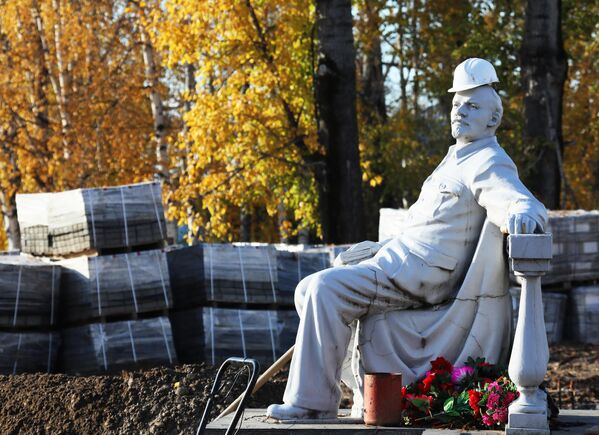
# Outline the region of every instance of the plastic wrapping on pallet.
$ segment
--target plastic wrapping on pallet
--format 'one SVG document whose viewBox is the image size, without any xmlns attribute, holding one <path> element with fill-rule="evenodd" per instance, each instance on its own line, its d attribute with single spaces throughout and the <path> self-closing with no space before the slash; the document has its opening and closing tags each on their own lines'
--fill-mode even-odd
<svg viewBox="0 0 599 435">
<path fill-rule="evenodd" d="M 166 309 L 172 307 L 172 300 L 166 254 L 161 249 L 139 252 L 91 257 L 81 257 L 60 261 L 59 264 L 63 267 L 61 317 L 62 323 L 71 323 L 77 321 L 88 321 L 92 319 L 108 316 L 124 315 L 132 313 L 142 313 Z"/>
<path fill-rule="evenodd" d="M 205 285 L 206 297 L 208 301 L 220 302 L 265 303 L 278 303 L 276 294 L 277 272 L 276 257 L 274 247 L 266 245 L 256 246 L 248 245 L 213 244 L 203 244 L 203 250 Z"/>
<path fill-rule="evenodd" d="M 204 304 L 206 301 L 206 296 L 204 278 L 204 249 L 202 245 L 195 245 L 193 246 L 171 246 L 166 249 L 166 255 L 168 266 L 173 303 L 173 308 L 178 309 L 183 309 Z"/>
<path fill-rule="evenodd" d="M 551 261 L 549 272 L 542 279 L 543 284 L 563 282 L 576 282 L 599 279 L 599 210 L 589 211 L 578 210 L 574 211 L 550 211 L 547 231 L 553 234 L 553 257 Z"/>
<path fill-rule="evenodd" d="M 19 194 L 16 199 L 22 238 L 22 248 L 24 252 L 40 255 L 64 255 L 83 252 L 93 249 L 100 251 L 157 244 L 166 239 L 166 227 L 159 183 L 142 183 L 136 184 L 103 188 L 79 189 L 55 193 Z"/>
<path fill-rule="evenodd" d="M 200 308 L 172 311 L 169 313 L 172 329 L 174 343 L 179 362 L 186 364 L 196 363 L 204 361 L 205 346 L 204 331 L 204 323 L 203 318 L 204 312 L 208 308 Z"/>
<path fill-rule="evenodd" d="M 60 343 L 60 336 L 54 332 L 0 332 L 0 374 L 9 375 L 9 374 L 30 373 L 38 372 L 49 373 L 53 372 L 57 358 L 57 354 Z"/>
<path fill-rule="evenodd" d="M 294 292 L 297 285 L 301 280 L 307 276 L 331 266 L 335 251 L 330 247 L 305 247 L 301 245 L 294 246 L 288 245 L 278 245 L 276 253 L 277 273 L 278 279 L 277 286 L 279 303 L 286 304 L 294 304 Z"/>
<path fill-rule="evenodd" d="M 0 326 L 15 328 L 31 327 L 42 328 L 47 328 L 57 323 L 57 313 L 59 297 L 61 270 L 59 266 L 40 261 L 35 259 L 17 255 L 0 256 Z"/>
<path fill-rule="evenodd" d="M 277 329 L 279 344 L 279 352 L 281 355 L 286 352 L 289 348 L 295 344 L 299 322 L 299 316 L 295 310 L 279 310 L 277 313 Z"/>
<path fill-rule="evenodd" d="M 564 328 L 564 322 L 567 299 L 567 295 L 555 292 L 542 292 L 542 297 L 544 318 L 548 344 L 555 344 L 562 340 Z M 509 290 L 512 297 L 513 317 L 513 326 L 512 333 L 515 333 L 519 311 L 521 289 L 513 286 Z"/>
<path fill-rule="evenodd" d="M 592 344 L 596 345 L 599 344 L 599 284 L 573 287 L 570 293 L 570 301 L 567 312 L 567 326 L 568 338 L 579 342 Z"/>
<path fill-rule="evenodd" d="M 62 344 L 59 355 L 59 371 L 70 374 L 90 374 L 116 371 L 129 368 L 166 364 L 172 364 L 177 362 L 170 323 L 168 317 L 158 317 L 148 319 L 123 321 L 108 323 L 98 323 L 63 329 L 62 334 Z"/>
<path fill-rule="evenodd" d="M 171 312 L 170 316 L 172 325 L 175 344 L 180 361 L 186 363 L 193 363 L 205 361 L 214 365 L 219 364 L 231 356 L 256 358 L 264 368 L 271 364 L 285 352 L 294 343 L 300 318 L 294 310 L 246 310 L 206 307 L 195 309 Z"/>
<path fill-rule="evenodd" d="M 205 308 L 203 315 L 205 346 L 205 360 L 214 365 L 219 364 L 230 356 L 249 357 L 257 359 L 260 363 L 269 364 L 276 361 L 278 345 L 276 312 L 269 310 L 262 311 L 256 310 L 247 310 L 212 308 Z"/>
</svg>

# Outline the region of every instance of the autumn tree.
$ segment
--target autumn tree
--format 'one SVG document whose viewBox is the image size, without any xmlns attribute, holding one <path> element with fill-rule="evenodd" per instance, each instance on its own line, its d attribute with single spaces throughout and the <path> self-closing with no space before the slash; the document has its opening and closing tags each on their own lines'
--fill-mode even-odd
<svg viewBox="0 0 599 435">
<path fill-rule="evenodd" d="M 18 246 L 15 206 L 16 192 L 56 191 L 72 188 L 120 184 L 147 179 L 152 173 L 156 160 L 149 140 L 152 135 L 152 116 L 144 85 L 144 66 L 136 35 L 136 17 L 126 10 L 125 1 L 20 0 L 0 3 L 0 166 L 2 170 L 0 177 L 2 212 L 13 247 Z"/>
<path fill-rule="evenodd" d="M 599 208 L 599 115 L 599 58 L 599 23 L 596 18 L 599 14 L 599 2 L 564 0 L 562 4 L 563 9 L 562 14 L 565 47 L 569 62 L 567 82 L 564 88 L 563 117 L 564 155 L 564 172 L 567 183 L 563 198 L 568 208 L 576 208 L 595 209 Z"/>
<path fill-rule="evenodd" d="M 239 239 L 241 212 L 269 217 L 254 221 L 252 231 L 258 239 L 276 241 L 275 222 L 282 213 L 282 234 L 296 234 L 302 228 L 318 228 L 318 192 L 313 173 L 323 163 L 324 154 L 316 139 L 313 100 L 313 59 L 311 52 L 314 41 L 313 26 L 314 8 L 306 8 L 304 2 L 258 1 L 223 2 L 175 0 L 153 11 L 152 38 L 166 65 L 180 83 L 184 82 L 186 69 L 192 66 L 196 83 L 193 92 L 180 85 L 181 115 L 186 125 L 176 144 L 177 150 L 173 156 L 180 168 L 171 211 L 181 222 L 193 222 L 192 233 L 205 239 L 230 240 Z"/>
</svg>

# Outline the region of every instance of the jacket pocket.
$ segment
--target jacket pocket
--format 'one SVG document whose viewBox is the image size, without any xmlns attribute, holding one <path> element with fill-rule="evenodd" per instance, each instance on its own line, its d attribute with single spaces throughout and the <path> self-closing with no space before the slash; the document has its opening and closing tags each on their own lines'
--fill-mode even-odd
<svg viewBox="0 0 599 435">
<path fill-rule="evenodd" d="M 457 197 L 461 195 L 463 189 L 463 185 L 456 181 L 449 179 L 440 179 L 438 183 L 438 192 L 442 194 L 450 194 Z"/>
<path fill-rule="evenodd" d="M 457 266 L 458 260 L 453 257 L 444 254 L 426 245 L 416 242 L 412 242 L 409 247 L 410 252 L 422 259 L 428 266 L 438 267 L 452 272 Z"/>
</svg>

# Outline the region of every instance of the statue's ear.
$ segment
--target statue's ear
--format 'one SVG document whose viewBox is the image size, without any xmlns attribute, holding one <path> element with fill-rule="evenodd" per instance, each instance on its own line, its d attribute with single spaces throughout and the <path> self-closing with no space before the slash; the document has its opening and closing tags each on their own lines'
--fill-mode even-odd
<svg viewBox="0 0 599 435">
<path fill-rule="evenodd" d="M 491 128 L 494 127 L 498 126 L 499 120 L 500 120 L 500 116 L 499 111 L 493 111 L 492 116 L 488 123 L 487 122 L 487 127 Z"/>
</svg>

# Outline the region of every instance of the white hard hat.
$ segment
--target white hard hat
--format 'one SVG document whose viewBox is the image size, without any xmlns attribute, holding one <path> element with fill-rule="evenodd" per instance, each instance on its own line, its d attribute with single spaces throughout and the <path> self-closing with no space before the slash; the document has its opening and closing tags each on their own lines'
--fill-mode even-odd
<svg viewBox="0 0 599 435">
<path fill-rule="evenodd" d="M 458 65 L 454 71 L 452 88 L 448 89 L 448 92 L 455 92 L 468 90 L 479 86 L 488 85 L 495 82 L 499 82 L 494 68 L 492 64 L 484 59 L 476 58 L 469 58 Z"/>
</svg>

